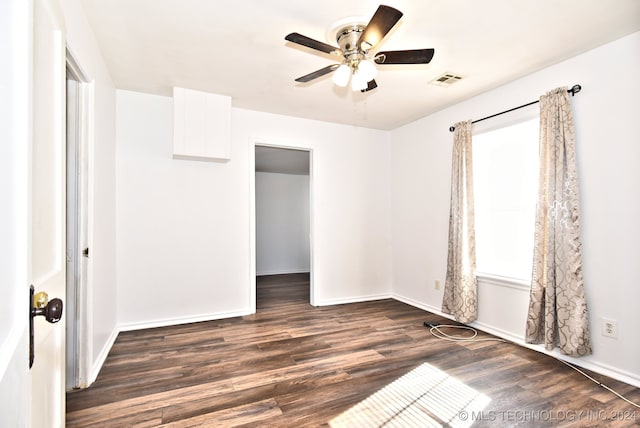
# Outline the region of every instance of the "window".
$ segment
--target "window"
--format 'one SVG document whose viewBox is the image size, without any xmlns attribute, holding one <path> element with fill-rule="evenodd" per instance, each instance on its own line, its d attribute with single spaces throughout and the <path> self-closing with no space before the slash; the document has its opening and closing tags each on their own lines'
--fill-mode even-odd
<svg viewBox="0 0 640 428">
<path fill-rule="evenodd" d="M 529 283 L 531 279 L 534 241 L 535 215 L 538 180 L 539 117 L 484 132 L 478 131 L 473 137 L 473 166 L 477 270 L 479 276 L 503 277 Z"/>
</svg>

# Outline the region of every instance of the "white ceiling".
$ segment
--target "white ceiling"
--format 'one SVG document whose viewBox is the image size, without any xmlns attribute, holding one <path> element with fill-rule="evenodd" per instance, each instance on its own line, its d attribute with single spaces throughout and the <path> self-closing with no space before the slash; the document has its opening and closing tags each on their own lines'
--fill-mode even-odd
<svg viewBox="0 0 640 428">
<path fill-rule="evenodd" d="M 334 57 L 286 42 L 284 36 L 293 31 L 335 46 L 335 41 L 326 39 L 326 33 L 334 22 L 349 16 L 371 17 L 379 5 L 378 1 L 349 0 L 296 1 L 292 0 L 82 0 L 116 88 L 170 96 L 173 85 L 231 96 L 234 107 L 380 129 L 393 129 L 468 98 L 633 32 L 640 30 L 640 0 L 385 0 L 385 4 L 401 10 L 405 15 L 378 47 L 383 50 L 435 48 L 435 57 L 429 65 L 378 65 L 377 89 L 365 94 L 334 86 L 329 75 L 305 84 L 297 84 L 294 79 L 336 62 Z M 445 72 L 454 72 L 464 79 L 447 88 L 429 85 L 429 81 Z"/>
</svg>

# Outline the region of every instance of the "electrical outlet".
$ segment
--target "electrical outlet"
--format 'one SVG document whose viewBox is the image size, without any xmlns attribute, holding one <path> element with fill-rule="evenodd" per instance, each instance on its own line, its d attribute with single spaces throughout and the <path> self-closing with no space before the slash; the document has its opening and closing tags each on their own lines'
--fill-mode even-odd
<svg viewBox="0 0 640 428">
<path fill-rule="evenodd" d="M 436 290 L 440 290 L 440 282 L 439 280 L 435 280 L 434 287 Z"/>
<path fill-rule="evenodd" d="M 618 331 L 617 320 L 602 317 L 601 322 L 602 320 L 602 335 L 607 337 L 616 338 L 617 340 L 618 335 Z"/>
</svg>

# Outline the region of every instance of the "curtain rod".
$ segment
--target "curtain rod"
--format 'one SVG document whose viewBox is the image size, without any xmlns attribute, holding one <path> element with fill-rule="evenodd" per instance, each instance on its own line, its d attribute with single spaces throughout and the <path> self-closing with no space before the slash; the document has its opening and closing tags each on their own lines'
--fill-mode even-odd
<svg viewBox="0 0 640 428">
<path fill-rule="evenodd" d="M 472 124 L 492 118 L 506 113 L 526 107 L 540 102 L 537 100 L 506 110 L 498 113 L 479 119 L 475 120 L 471 122 Z M 567 91 L 569 93 L 573 96 L 579 92 L 580 92 L 582 88 L 579 84 L 577 84 Z M 449 129 L 450 132 L 454 132 L 455 128 L 453 125 Z"/>
</svg>

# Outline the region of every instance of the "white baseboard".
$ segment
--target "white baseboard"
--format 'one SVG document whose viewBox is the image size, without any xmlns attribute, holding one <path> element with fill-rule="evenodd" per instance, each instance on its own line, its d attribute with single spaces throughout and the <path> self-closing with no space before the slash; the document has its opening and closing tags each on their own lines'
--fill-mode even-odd
<svg viewBox="0 0 640 428">
<path fill-rule="evenodd" d="M 477 322 L 469 324 L 473 327 L 493 335 L 510 341 L 514 343 L 532 350 L 539 352 L 580 367 L 640 388 L 640 378 L 639 376 L 590 359 L 590 357 L 578 358 L 573 357 L 562 354 L 556 349 L 549 351 L 545 349 L 544 345 L 538 344 L 530 344 L 525 342 L 524 338 L 516 336 L 512 334 L 504 334 L 500 329 Z"/>
<path fill-rule="evenodd" d="M 381 294 L 369 295 L 352 297 L 340 299 L 332 299 L 317 301 L 315 306 L 327 306 L 344 304 L 365 302 L 370 301 L 389 299 L 394 297 L 389 293 L 383 293 Z"/>
<path fill-rule="evenodd" d="M 450 315 L 442 313 L 439 308 L 429 305 L 423 303 L 407 297 L 394 293 L 392 293 L 392 298 L 401 302 L 405 303 L 409 305 L 426 311 L 449 319 L 454 320 L 454 318 Z"/>
<path fill-rule="evenodd" d="M 129 331 L 169 326 L 215 320 L 244 316 L 252 314 L 253 312 L 249 310 L 243 310 L 241 311 L 221 312 L 219 313 L 203 314 L 195 316 L 181 317 L 166 319 L 161 319 L 136 323 L 137 322 L 132 323 L 122 324 L 118 326 L 120 332 Z"/>
<path fill-rule="evenodd" d="M 581 358 L 576 358 L 565 355 L 556 350 L 552 351 L 547 351 L 543 345 L 536 345 L 525 343 L 524 338 L 507 331 L 477 321 L 467 325 L 482 331 L 493 335 L 527 348 L 550 356 L 555 358 L 620 381 L 631 385 L 640 388 L 640 376 L 610 366 L 596 361 L 588 360 L 589 357 Z M 439 308 L 434 307 L 394 293 L 391 297 L 399 301 L 445 318 L 453 320 L 454 318 L 450 315 L 442 313 Z"/>
<path fill-rule="evenodd" d="M 119 331 L 116 327 L 111 333 L 100 352 L 95 359 L 88 377 L 89 377 L 87 387 L 91 385 L 95 381 L 103 366 L 110 351 L 118 336 Z"/>
</svg>

